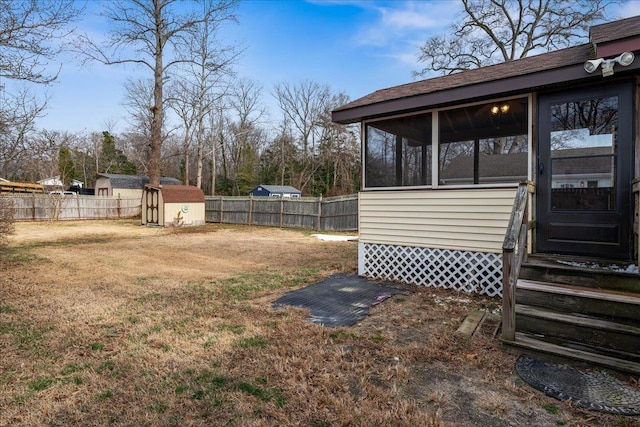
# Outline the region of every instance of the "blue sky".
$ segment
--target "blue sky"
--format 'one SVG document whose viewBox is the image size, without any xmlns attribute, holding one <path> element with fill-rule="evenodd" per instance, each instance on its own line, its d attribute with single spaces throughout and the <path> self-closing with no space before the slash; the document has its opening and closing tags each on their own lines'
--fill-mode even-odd
<svg viewBox="0 0 640 427">
<path fill-rule="evenodd" d="M 413 81 L 412 71 L 421 68 L 417 61 L 417 48 L 428 36 L 444 31 L 460 11 L 458 2 L 450 0 L 394 1 L 362 0 L 328 0 L 305 1 L 247 0 L 240 3 L 237 11 L 239 23 L 226 26 L 223 34 L 226 40 L 240 42 L 246 49 L 235 66 L 238 76 L 255 80 L 263 86 L 263 102 L 271 111 L 273 120 L 277 122 L 279 118 L 272 95 L 274 85 L 278 83 L 295 83 L 306 80 L 328 85 L 335 91 L 343 91 L 353 100 L 379 89 Z M 73 132 L 102 131 L 111 125 L 116 132 L 126 129 L 125 112 L 122 103 L 124 95 L 123 82 L 132 75 L 149 76 L 148 70 L 129 66 L 106 66 L 99 64 L 81 67 L 70 59 L 64 63 L 57 82 L 47 89 L 50 99 L 46 117 L 38 121 L 38 127 L 53 130 L 65 130 Z M 97 16 L 90 14 L 77 24 L 80 29 L 98 35 L 105 30 L 107 23 Z M 640 14 L 640 0 L 624 2 L 614 13 L 621 18 Z M 99 10 L 99 2 L 90 0 L 89 10 Z"/>
</svg>

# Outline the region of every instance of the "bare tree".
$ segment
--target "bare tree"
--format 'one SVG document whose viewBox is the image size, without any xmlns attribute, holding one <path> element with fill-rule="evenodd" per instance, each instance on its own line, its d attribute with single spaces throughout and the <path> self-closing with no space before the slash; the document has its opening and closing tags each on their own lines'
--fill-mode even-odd
<svg viewBox="0 0 640 427">
<path fill-rule="evenodd" d="M 32 137 L 35 130 L 35 120 L 43 114 L 46 104 L 30 94 L 26 88 L 13 95 L 2 93 L 2 110 L 0 110 L 1 123 L 0 130 L 0 175 L 14 179 L 27 179 L 29 173 L 25 169 L 25 164 L 40 154 L 37 148 L 32 146 Z"/>
<path fill-rule="evenodd" d="M 229 142 L 234 168 L 234 194 L 241 194 L 245 193 L 258 184 L 259 160 L 259 154 L 265 142 L 266 133 L 260 125 L 260 121 L 266 113 L 264 107 L 261 103 L 261 96 L 262 88 L 257 82 L 247 79 L 241 79 L 236 81 L 227 97 L 231 116 L 229 125 L 230 135 Z"/>
<path fill-rule="evenodd" d="M 236 0 L 195 0 L 189 3 L 172 0 L 121 0 L 107 3 L 105 16 L 114 25 L 104 46 L 99 45 L 86 36 L 82 37 L 81 52 L 88 58 L 108 65 L 123 64 L 141 65 L 149 70 L 153 77 L 153 103 L 148 106 L 153 115 L 150 134 L 148 165 L 150 184 L 159 185 L 161 170 L 161 151 L 163 139 L 164 113 L 164 84 L 172 69 L 179 64 L 197 63 L 190 54 L 189 42 L 193 37 L 197 37 L 197 28 L 204 23 L 221 22 L 236 19 L 232 13 Z"/>
<path fill-rule="evenodd" d="M 307 157 L 315 151 L 315 145 L 317 138 L 317 132 L 319 128 L 319 117 L 326 109 L 326 107 L 330 100 L 331 94 L 329 86 L 306 80 L 294 85 L 284 83 L 276 85 L 274 95 L 276 98 L 283 114 L 289 121 L 290 125 L 298 132 L 298 140 L 301 146 L 304 156 Z"/>
<path fill-rule="evenodd" d="M 69 36 L 71 32 L 67 27 L 82 11 L 76 7 L 77 2 L 70 0 L 5 0 L 0 3 L 0 77 L 37 83 L 50 83 L 57 78 L 57 73 L 52 74 L 47 71 L 48 62 L 61 52 L 61 47 L 54 42 Z"/>
<path fill-rule="evenodd" d="M 24 162 L 28 162 L 33 153 L 29 146 L 30 137 L 33 132 L 35 119 L 43 115 L 47 102 L 47 97 L 40 99 L 30 94 L 28 84 L 49 84 L 57 78 L 57 72 L 50 72 L 48 66 L 61 51 L 61 42 L 72 34 L 68 26 L 82 12 L 73 0 L 6 0 L 0 2 L 0 79 L 22 83 L 17 86 L 7 86 L 3 80 L 0 84 L 0 175 L 23 180 L 27 174 L 24 170 Z"/>
<path fill-rule="evenodd" d="M 589 26 L 605 18 L 605 11 L 614 0 L 576 0 L 571 2 L 563 0 L 461 0 L 464 10 L 462 18 L 451 25 L 447 35 L 438 35 L 428 38 L 420 48 L 418 61 L 426 63 L 426 67 L 419 71 L 414 72 L 414 76 L 422 76 L 432 71 L 446 74 L 526 57 L 531 54 L 568 47 L 587 35 Z"/>
<path fill-rule="evenodd" d="M 291 139 L 297 147 L 297 155 L 291 153 L 286 157 L 293 158 L 294 162 L 288 162 L 288 172 L 291 176 L 290 183 L 302 191 L 313 195 L 343 192 L 338 187 L 352 188 L 359 180 L 350 173 L 344 174 L 349 169 L 354 173 L 358 168 L 351 160 L 358 159 L 359 147 L 355 143 L 353 130 L 344 126 L 337 125 L 331 122 L 331 110 L 348 101 L 344 94 L 334 92 L 326 85 L 308 81 L 304 81 L 296 85 L 280 84 L 276 86 L 274 94 L 278 102 L 284 118 L 281 136 L 278 140 L 283 144 Z M 269 147 L 270 155 L 278 151 L 280 159 L 284 159 L 286 154 L 275 145 Z M 285 162 L 280 162 L 280 170 L 284 171 Z"/>
<path fill-rule="evenodd" d="M 129 126 L 127 131 L 123 137 L 126 147 L 121 147 L 128 157 L 132 159 L 136 164 L 140 173 L 149 174 L 150 166 L 149 162 L 150 156 L 150 145 L 149 143 L 152 139 L 151 131 L 154 118 L 154 112 L 148 107 L 153 104 L 153 89 L 154 85 L 152 79 L 139 78 L 137 79 L 128 79 L 125 84 L 125 92 L 123 104 L 128 114 L 127 122 Z M 161 136 L 163 142 L 166 136 L 166 132 L 163 125 Z"/>
<path fill-rule="evenodd" d="M 342 125 L 331 121 L 331 111 L 337 106 L 346 104 L 349 100 L 347 95 L 343 93 L 332 94 L 326 109 L 320 116 L 321 132 L 319 148 L 319 159 L 323 164 L 325 174 L 322 184 L 324 188 L 323 193 L 331 195 L 347 194 L 358 191 L 360 179 L 360 148 L 359 127 L 355 125 Z"/>
<path fill-rule="evenodd" d="M 188 41 L 189 56 L 193 61 L 181 65 L 177 83 L 178 90 L 174 90 L 175 100 L 179 106 L 179 114 L 185 126 L 194 127 L 192 136 L 187 130 L 184 136 L 195 139 L 196 157 L 196 187 L 202 188 L 203 165 L 205 154 L 206 116 L 210 114 L 226 93 L 229 83 L 229 79 L 233 74 L 231 66 L 239 54 L 239 50 L 232 46 L 224 46 L 219 44 L 216 39 L 220 25 L 229 17 L 223 16 L 218 20 L 212 20 L 199 23 L 193 30 L 193 36 Z"/>
<path fill-rule="evenodd" d="M 184 166 L 184 184 L 189 185 L 191 176 L 190 169 L 192 144 L 194 139 L 194 129 L 196 124 L 195 105 L 195 99 L 190 93 L 191 88 L 186 80 L 179 80 L 169 88 L 170 96 L 170 107 L 181 120 L 182 134 L 181 154 L 183 158 Z"/>
</svg>

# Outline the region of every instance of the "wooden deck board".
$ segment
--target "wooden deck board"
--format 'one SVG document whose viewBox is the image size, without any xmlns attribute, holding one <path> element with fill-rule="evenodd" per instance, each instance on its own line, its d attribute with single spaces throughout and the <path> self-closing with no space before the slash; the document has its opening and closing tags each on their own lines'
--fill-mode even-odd
<svg viewBox="0 0 640 427">
<path fill-rule="evenodd" d="M 637 363 L 591 352 L 569 348 L 558 345 L 541 340 L 522 333 L 517 332 L 515 341 L 502 341 L 507 345 L 555 355 L 571 359 L 589 362 L 610 368 L 620 371 L 636 374 L 640 374 L 640 363 Z"/>
<path fill-rule="evenodd" d="M 620 291 L 598 289 L 600 290 L 588 289 L 573 285 L 549 283 L 545 282 L 541 282 L 523 279 L 519 279 L 516 286 L 521 289 L 532 290 L 556 294 L 568 295 L 586 298 L 638 305 L 640 305 L 640 294 L 636 294 Z"/>
<path fill-rule="evenodd" d="M 475 310 L 469 314 L 458 329 L 457 332 L 464 335 L 472 336 L 484 318 L 485 312 L 480 310 Z"/>
</svg>

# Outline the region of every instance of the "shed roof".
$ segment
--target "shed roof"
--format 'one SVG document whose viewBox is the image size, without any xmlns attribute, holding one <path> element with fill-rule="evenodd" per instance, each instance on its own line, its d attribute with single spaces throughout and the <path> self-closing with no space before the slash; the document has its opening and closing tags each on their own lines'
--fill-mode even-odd
<svg viewBox="0 0 640 427">
<path fill-rule="evenodd" d="M 163 201 L 166 203 L 204 203 L 205 199 L 204 192 L 200 189 L 194 186 L 184 185 L 162 185 L 161 190 Z"/>
<path fill-rule="evenodd" d="M 301 191 L 292 186 L 284 185 L 260 185 L 256 187 L 255 186 L 254 190 L 259 187 L 261 187 L 265 189 L 271 193 L 280 193 L 297 194 L 301 194 Z"/>
<path fill-rule="evenodd" d="M 537 88 L 547 87 L 573 81 L 601 80 L 602 76 L 598 73 L 589 74 L 584 69 L 583 65 L 586 60 L 595 58 L 594 45 L 588 43 L 573 47 L 480 68 L 474 69 L 379 90 L 335 109 L 332 113 L 332 120 L 339 123 L 353 123 L 364 119 L 446 105 L 450 105 L 472 99 L 478 100 L 498 96 L 504 96 L 527 92 Z M 611 44 L 618 40 L 632 38 L 637 44 L 630 45 L 640 50 L 640 16 L 592 27 L 592 37 L 596 40 L 595 45 Z M 640 69 L 640 60 L 636 60 L 628 67 L 616 69 L 616 73 L 632 72 Z M 630 47 L 628 43 L 617 48 Z"/>
<path fill-rule="evenodd" d="M 104 177 L 109 179 L 113 188 L 130 189 L 142 189 L 145 185 L 149 183 L 149 178 L 146 176 L 140 176 L 119 174 L 101 173 L 97 177 Z M 165 177 L 160 177 L 160 185 L 182 185 L 181 181 L 175 178 Z"/>
</svg>

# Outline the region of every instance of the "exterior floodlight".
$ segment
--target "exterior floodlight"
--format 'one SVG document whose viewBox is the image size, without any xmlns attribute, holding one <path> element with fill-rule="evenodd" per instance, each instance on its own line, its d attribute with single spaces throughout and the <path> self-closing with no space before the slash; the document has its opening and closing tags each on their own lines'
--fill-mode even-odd
<svg viewBox="0 0 640 427">
<path fill-rule="evenodd" d="M 627 66 L 631 64 L 634 60 L 634 54 L 631 52 L 623 52 L 622 54 L 615 58 L 616 62 L 623 66 Z"/>
<path fill-rule="evenodd" d="M 611 59 L 597 58 L 599 59 L 589 60 L 584 63 L 584 68 L 587 73 L 593 73 L 601 65 L 602 73 L 603 77 L 609 76 L 614 74 L 614 65 L 617 63 L 623 66 L 627 66 L 631 64 L 634 60 L 634 54 L 631 52 L 624 52 L 616 57 Z"/>
<path fill-rule="evenodd" d="M 587 73 L 593 73 L 604 60 L 605 59 L 601 58 L 599 59 L 593 60 L 589 60 L 584 63 L 584 68 Z"/>
</svg>

